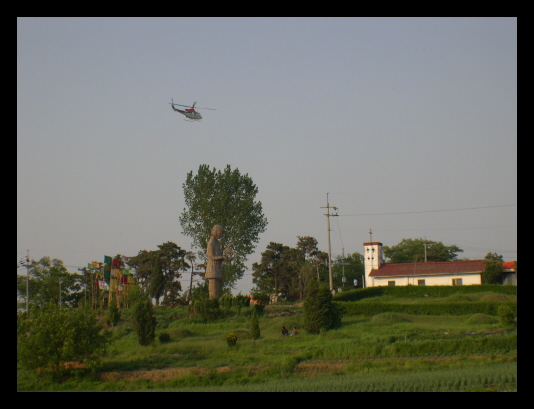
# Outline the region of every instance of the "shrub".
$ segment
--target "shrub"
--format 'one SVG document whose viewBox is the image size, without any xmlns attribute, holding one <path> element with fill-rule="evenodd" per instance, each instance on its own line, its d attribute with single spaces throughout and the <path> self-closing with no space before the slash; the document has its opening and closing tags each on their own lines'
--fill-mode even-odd
<svg viewBox="0 0 534 409">
<path fill-rule="evenodd" d="M 109 306 L 107 318 L 107 322 L 114 327 L 117 325 L 121 317 L 121 313 L 119 309 L 117 308 L 116 303 L 116 302 L 111 301 Z"/>
<path fill-rule="evenodd" d="M 220 306 L 225 309 L 228 310 L 232 307 L 233 303 L 233 296 L 230 294 L 224 294 L 220 296 L 219 301 Z"/>
<path fill-rule="evenodd" d="M 226 336 L 226 341 L 228 345 L 229 346 L 231 347 L 236 345 L 238 337 L 233 333 L 228 333 Z"/>
<path fill-rule="evenodd" d="M 397 313 L 387 312 L 376 315 L 372 318 L 372 322 L 379 323 L 383 323 L 392 324 L 402 322 L 407 322 L 408 320 L 406 319 L 401 315 Z"/>
<path fill-rule="evenodd" d="M 513 295 L 517 295 L 517 286 L 509 285 L 481 284 L 483 285 L 449 286 L 415 286 L 411 285 L 405 286 L 390 286 L 370 287 L 346 291 L 339 293 L 334 296 L 334 301 L 358 301 L 365 298 L 389 295 L 389 296 L 413 298 L 414 297 L 447 297 L 456 294 L 465 294 L 485 292 L 492 292 L 502 294 Z"/>
<path fill-rule="evenodd" d="M 467 324 L 494 324 L 497 322 L 496 317 L 485 314 L 478 313 L 469 317 L 465 322 Z"/>
<path fill-rule="evenodd" d="M 65 308 L 59 309 L 54 303 L 44 308 L 34 310 L 30 319 L 24 314 L 17 314 L 17 356 L 18 362 L 24 369 L 35 370 L 46 367 L 51 375 L 58 375 L 63 372 L 78 371 L 77 367 L 84 367 L 88 369 L 95 369 L 101 364 L 101 358 L 105 352 L 109 339 L 108 335 L 100 333 L 101 327 L 97 325 L 96 317 L 92 310 L 80 308 L 69 309 Z M 76 362 L 81 364 L 66 366 L 66 362 Z"/>
<path fill-rule="evenodd" d="M 218 300 L 214 298 L 203 297 L 198 299 L 194 303 L 195 313 L 199 314 L 200 318 L 206 323 L 217 320 L 221 317 L 221 313 Z"/>
<path fill-rule="evenodd" d="M 238 310 L 238 314 L 239 316 L 241 312 L 241 308 L 248 307 L 250 303 L 250 298 L 247 296 L 240 293 L 233 297 L 233 300 L 232 305 Z"/>
<path fill-rule="evenodd" d="M 260 330 L 259 326 L 258 315 L 256 309 L 254 309 L 252 313 L 250 328 L 250 333 L 253 339 L 255 340 L 259 338 L 260 336 Z"/>
<path fill-rule="evenodd" d="M 514 320 L 515 312 L 510 306 L 506 304 L 501 304 L 503 305 L 500 305 L 497 312 L 502 325 L 507 326 L 513 325 L 514 324 Z"/>
<path fill-rule="evenodd" d="M 160 333 L 158 337 L 160 342 L 163 343 L 163 342 L 167 342 L 171 340 L 171 337 L 169 333 Z"/>
</svg>

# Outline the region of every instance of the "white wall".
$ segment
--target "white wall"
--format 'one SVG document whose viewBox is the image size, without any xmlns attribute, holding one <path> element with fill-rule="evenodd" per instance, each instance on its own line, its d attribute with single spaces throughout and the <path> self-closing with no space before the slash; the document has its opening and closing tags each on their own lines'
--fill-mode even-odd
<svg viewBox="0 0 534 409">
<path fill-rule="evenodd" d="M 455 275 L 423 276 L 411 277 L 366 277 L 368 287 L 375 286 L 387 286 L 389 281 L 395 281 L 395 286 L 417 285 L 418 280 L 423 279 L 425 280 L 425 285 L 453 285 L 453 279 L 462 278 L 462 285 L 478 285 L 482 284 L 481 279 L 481 273 L 473 273 L 475 274 Z"/>
</svg>

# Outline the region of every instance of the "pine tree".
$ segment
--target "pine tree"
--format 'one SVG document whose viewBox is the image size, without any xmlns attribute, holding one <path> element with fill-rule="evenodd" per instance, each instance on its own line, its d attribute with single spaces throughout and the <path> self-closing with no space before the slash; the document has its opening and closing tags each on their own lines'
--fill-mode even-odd
<svg viewBox="0 0 534 409">
<path fill-rule="evenodd" d="M 157 324 L 157 320 L 154 313 L 151 301 L 148 297 L 141 297 L 134 306 L 133 318 L 135 331 L 140 345 L 145 346 L 149 345 L 155 340 L 155 329 Z"/>
<path fill-rule="evenodd" d="M 332 296 L 327 285 L 319 283 L 317 280 L 311 280 L 307 288 L 307 295 L 303 304 L 303 327 L 307 332 L 315 334 L 335 328 L 341 327 L 342 310 L 335 305 L 332 300 Z"/>
<path fill-rule="evenodd" d="M 254 340 L 258 339 L 260 336 L 260 332 L 258 316 L 256 309 L 254 308 L 252 313 L 250 331 L 251 335 Z"/>
</svg>

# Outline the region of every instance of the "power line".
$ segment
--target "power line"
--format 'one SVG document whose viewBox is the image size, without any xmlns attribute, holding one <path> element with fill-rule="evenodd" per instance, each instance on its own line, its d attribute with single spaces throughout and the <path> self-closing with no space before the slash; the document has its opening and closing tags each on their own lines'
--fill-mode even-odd
<svg viewBox="0 0 534 409">
<path fill-rule="evenodd" d="M 504 205 L 489 206 L 479 207 L 463 208 L 451 209 L 433 210 L 419 211 L 401 212 L 379 213 L 352 214 L 340 215 L 341 216 L 370 216 L 387 215 L 410 214 L 428 213 L 441 212 L 456 211 L 471 210 L 480 209 L 495 208 L 502 207 L 517 206 L 517 204 L 508 204 Z"/>
</svg>

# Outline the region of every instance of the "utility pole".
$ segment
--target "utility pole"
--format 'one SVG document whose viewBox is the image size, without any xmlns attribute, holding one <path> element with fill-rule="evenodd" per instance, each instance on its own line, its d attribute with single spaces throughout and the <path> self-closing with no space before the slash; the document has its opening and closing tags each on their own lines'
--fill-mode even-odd
<svg viewBox="0 0 534 409">
<path fill-rule="evenodd" d="M 330 217 L 333 216 L 338 216 L 337 211 L 338 208 L 335 206 L 330 207 L 329 204 L 328 200 L 328 196 L 329 194 L 327 192 L 327 200 L 326 207 L 320 207 L 322 208 L 326 208 L 327 210 L 327 214 L 325 214 L 327 217 L 327 221 L 328 243 L 328 261 L 329 277 L 329 281 L 330 291 L 332 292 L 334 291 L 333 284 L 332 265 L 331 256 L 331 252 L 330 229 Z M 334 209 L 336 212 L 336 214 L 330 214 L 330 208 Z"/>
<path fill-rule="evenodd" d="M 20 260 L 20 265 L 26 268 L 27 272 L 26 287 L 26 310 L 29 318 L 29 268 L 32 264 L 33 262 L 29 257 L 29 250 L 27 250 L 27 254 L 25 262 L 21 261 Z"/>
<path fill-rule="evenodd" d="M 425 264 L 427 261 L 427 257 L 426 242 L 426 235 L 424 238 L 424 252 Z"/>
</svg>

